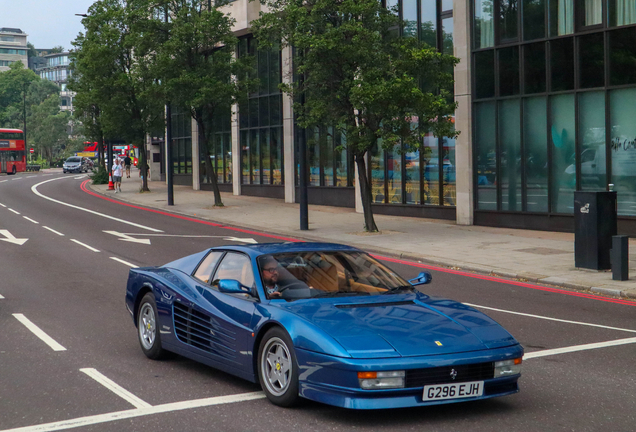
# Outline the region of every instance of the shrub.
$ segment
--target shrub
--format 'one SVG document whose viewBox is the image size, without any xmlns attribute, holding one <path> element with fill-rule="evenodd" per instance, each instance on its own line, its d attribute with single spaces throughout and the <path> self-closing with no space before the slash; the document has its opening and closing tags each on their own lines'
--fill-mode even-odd
<svg viewBox="0 0 636 432">
<path fill-rule="evenodd" d="M 90 177 L 92 181 L 92 184 L 107 184 L 109 181 L 109 172 L 101 165 L 95 165 L 97 166 L 96 170 L 94 170 L 92 175 Z"/>
</svg>

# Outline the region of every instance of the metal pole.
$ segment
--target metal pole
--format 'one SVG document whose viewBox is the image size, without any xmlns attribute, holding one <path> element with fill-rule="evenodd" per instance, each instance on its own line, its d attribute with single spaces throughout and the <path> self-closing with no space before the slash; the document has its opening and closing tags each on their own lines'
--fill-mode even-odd
<svg viewBox="0 0 636 432">
<path fill-rule="evenodd" d="M 173 180 L 173 171 L 172 148 L 172 138 L 171 115 L 171 110 L 170 101 L 168 101 L 166 105 L 166 165 L 167 187 L 167 197 L 168 205 L 170 206 L 174 205 Z M 168 10 L 166 7 L 165 12 L 165 23 L 168 24 Z"/>
<path fill-rule="evenodd" d="M 300 174 L 299 172 L 300 206 L 300 230 L 308 230 L 308 183 L 307 172 L 306 149 L 306 129 L 303 128 L 301 132 L 301 139 L 299 145 L 299 159 L 300 161 L 299 165 Z"/>
<path fill-rule="evenodd" d="M 174 205 L 173 182 L 173 172 L 172 149 L 172 138 L 171 115 L 171 111 L 170 102 L 166 106 L 166 160 L 167 192 L 168 196 L 167 199 L 170 206 Z"/>
</svg>

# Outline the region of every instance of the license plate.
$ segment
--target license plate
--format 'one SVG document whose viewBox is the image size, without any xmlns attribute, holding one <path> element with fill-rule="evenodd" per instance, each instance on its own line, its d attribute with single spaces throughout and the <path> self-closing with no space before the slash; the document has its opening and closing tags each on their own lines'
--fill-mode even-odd
<svg viewBox="0 0 636 432">
<path fill-rule="evenodd" d="M 449 384 L 429 385 L 424 387 L 423 398 L 424 401 L 455 399 L 481 396 L 483 395 L 484 381 L 478 381 L 476 382 L 470 382 Z"/>
</svg>

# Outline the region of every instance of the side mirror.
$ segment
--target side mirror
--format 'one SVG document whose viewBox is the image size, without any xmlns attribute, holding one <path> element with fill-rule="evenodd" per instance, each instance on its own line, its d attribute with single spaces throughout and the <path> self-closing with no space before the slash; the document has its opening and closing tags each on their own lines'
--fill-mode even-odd
<svg viewBox="0 0 636 432">
<path fill-rule="evenodd" d="M 230 279 L 222 279 L 218 281 L 218 287 L 219 291 L 223 293 L 234 294 L 249 294 L 249 292 L 245 290 L 240 282 L 236 280 Z"/>
<path fill-rule="evenodd" d="M 409 280 L 409 283 L 414 286 L 422 285 L 425 284 L 429 284 L 432 280 L 432 275 L 428 272 L 421 272 L 416 278 Z"/>
</svg>

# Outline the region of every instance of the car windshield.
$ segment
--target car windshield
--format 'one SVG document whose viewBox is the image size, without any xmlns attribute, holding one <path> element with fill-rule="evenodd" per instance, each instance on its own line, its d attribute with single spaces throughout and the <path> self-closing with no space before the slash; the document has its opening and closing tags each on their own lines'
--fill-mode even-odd
<svg viewBox="0 0 636 432">
<path fill-rule="evenodd" d="M 81 158 L 77 157 L 71 157 L 67 159 L 66 162 L 81 162 Z"/>
<path fill-rule="evenodd" d="M 287 253 L 260 256 L 258 261 L 263 284 L 270 298 L 281 298 L 289 300 L 317 297 L 326 297 L 364 295 L 374 295 L 397 291 L 403 288 L 412 289 L 410 284 L 388 268 L 365 253 L 359 252 L 319 251 Z M 281 293 L 276 296 L 269 295 L 273 289 Z"/>
</svg>

